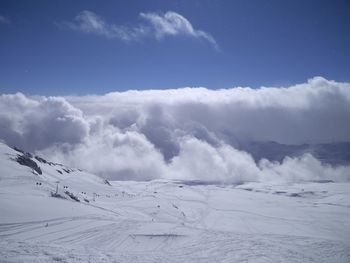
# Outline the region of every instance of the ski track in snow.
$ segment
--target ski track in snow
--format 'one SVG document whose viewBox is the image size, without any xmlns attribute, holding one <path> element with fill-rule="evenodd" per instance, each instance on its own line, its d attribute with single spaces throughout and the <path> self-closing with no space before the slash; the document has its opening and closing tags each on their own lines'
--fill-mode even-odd
<svg viewBox="0 0 350 263">
<path fill-rule="evenodd" d="M 162 180 L 147 182 L 111 182 L 112 186 L 106 185 L 103 180 L 93 175 L 74 169 L 69 173 L 58 173 L 59 166 L 38 163 L 43 171 L 42 175 L 33 174 L 29 167 L 22 166 L 10 159 L 19 153 L 0 143 L 0 262 L 201 262 L 350 262 L 350 183 L 313 183 L 274 185 L 259 183 L 252 183 L 236 186 L 190 184 Z M 68 190 L 80 199 L 80 202 L 74 201 L 63 193 L 63 185 L 68 186 Z M 59 180 L 59 192 L 66 200 L 51 197 L 49 193 L 54 191 Z M 37 182 L 43 183 L 38 187 Z"/>
</svg>

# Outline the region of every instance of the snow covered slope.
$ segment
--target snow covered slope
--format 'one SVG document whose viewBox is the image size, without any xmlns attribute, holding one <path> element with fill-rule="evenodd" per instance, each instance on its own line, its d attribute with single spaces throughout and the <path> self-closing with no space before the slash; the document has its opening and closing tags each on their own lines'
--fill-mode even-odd
<svg viewBox="0 0 350 263">
<path fill-rule="evenodd" d="M 207 185 L 200 182 L 187 181 L 109 182 L 86 172 L 50 162 L 0 144 L 0 262 L 215 262 L 350 262 L 350 183 L 313 182 L 300 184 L 268 185 L 263 183 L 252 183 L 240 185 Z"/>
</svg>

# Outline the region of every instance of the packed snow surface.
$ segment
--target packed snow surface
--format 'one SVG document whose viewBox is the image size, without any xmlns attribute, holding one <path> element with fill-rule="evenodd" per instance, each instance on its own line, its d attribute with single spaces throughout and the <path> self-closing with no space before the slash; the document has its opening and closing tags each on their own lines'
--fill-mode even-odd
<svg viewBox="0 0 350 263">
<path fill-rule="evenodd" d="M 81 170 L 70 168 L 22 153 L 0 143 L 0 262 L 350 262 L 350 183 L 335 183 L 328 181 L 287 184 L 248 183 L 240 185 L 209 185 L 199 181 L 172 181 L 160 180 L 145 182 L 119 181 L 109 182 Z M 18 157 L 32 159 L 40 168 L 41 174 L 30 166 L 33 162 L 27 161 L 27 165 L 19 164 Z"/>
</svg>

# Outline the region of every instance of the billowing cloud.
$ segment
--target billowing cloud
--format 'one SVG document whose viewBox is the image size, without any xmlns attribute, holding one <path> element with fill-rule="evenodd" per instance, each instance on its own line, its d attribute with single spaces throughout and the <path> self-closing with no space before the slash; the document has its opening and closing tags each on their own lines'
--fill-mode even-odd
<svg viewBox="0 0 350 263">
<path fill-rule="evenodd" d="M 252 142 L 274 142 L 282 144 L 293 145 L 312 143 L 350 142 L 350 84 L 330 81 L 320 77 L 315 77 L 306 83 L 280 88 L 269 87 L 256 89 L 238 87 L 230 89 L 212 90 L 201 88 L 187 88 L 172 90 L 156 90 L 115 92 L 100 96 L 48 97 L 28 97 L 22 94 L 4 95 L 0 96 L 0 138 L 10 144 L 30 150 L 35 150 L 56 161 L 85 169 L 111 179 L 122 179 L 145 180 L 160 178 L 166 178 L 186 180 L 203 180 L 209 182 L 242 183 L 248 181 L 263 181 L 270 180 L 288 181 L 321 180 L 325 179 L 338 181 L 349 180 L 350 168 L 346 166 L 333 167 L 307 153 L 302 152 L 297 156 L 289 157 L 285 153 L 280 161 L 266 160 L 254 160 L 249 151 L 244 146 Z"/>
<path fill-rule="evenodd" d="M 175 178 L 185 180 L 196 180 L 209 182 L 240 183 L 247 181 L 254 181 L 258 180 L 260 172 L 253 159 L 248 153 L 239 151 L 228 145 L 221 145 L 217 147 L 214 147 L 204 141 L 191 137 L 183 139 L 180 145 L 180 152 L 178 156 L 175 156 L 169 166 L 169 172 L 170 178 Z"/>
<path fill-rule="evenodd" d="M 212 90 L 201 88 L 188 88 L 169 90 L 156 90 L 117 92 L 107 94 L 103 96 L 77 97 L 66 98 L 70 103 L 89 114 L 98 114 L 106 116 L 110 123 L 126 129 L 133 127 L 141 131 L 152 141 L 152 136 L 156 132 L 163 134 L 158 136 L 166 141 L 172 141 L 176 144 L 174 138 L 186 134 L 190 134 L 195 137 L 213 143 L 222 140 L 231 145 L 236 146 L 243 141 L 274 141 L 285 144 L 322 143 L 327 143 L 339 141 L 350 141 L 350 87 L 348 83 L 341 83 L 330 81 L 320 77 L 315 77 L 306 83 L 284 88 L 264 88 L 256 89 L 239 87 L 230 89 Z M 152 131 L 155 127 L 158 131 Z M 161 143 L 158 139 L 155 143 Z"/>
<path fill-rule="evenodd" d="M 87 141 L 77 147 L 71 147 L 71 145 L 63 144 L 59 145 L 57 144 L 41 152 L 46 156 L 54 156 L 55 160 L 73 165 L 76 167 L 81 167 L 93 173 L 99 174 L 100 176 L 112 179 L 118 179 L 125 180 L 129 179 L 138 180 L 148 180 L 160 178 L 165 174 L 165 165 L 161 154 L 142 134 L 135 132 L 131 132 L 121 133 L 111 127 L 103 132 L 100 130 L 98 135 L 93 136 Z"/>
<path fill-rule="evenodd" d="M 204 40 L 209 42 L 216 50 L 219 50 L 218 45 L 213 37 L 208 33 L 194 28 L 188 19 L 175 12 L 169 11 L 163 14 L 157 13 L 140 13 L 140 17 L 144 22 L 134 26 L 127 26 L 108 23 L 100 16 L 90 11 L 85 10 L 76 15 L 74 22 L 65 22 L 58 24 L 60 25 L 76 31 L 79 31 L 84 33 L 97 35 L 109 38 L 116 38 L 125 41 L 130 41 L 139 40 L 148 37 L 152 37 L 158 40 L 160 40 L 168 36 L 174 36 L 181 35 Z"/>
<path fill-rule="evenodd" d="M 2 95 L 0 98 L 0 137 L 11 145 L 18 145 L 30 151 L 43 149 L 53 144 L 66 143 L 73 145 L 80 143 L 86 138 L 89 130 L 89 125 L 83 117 L 81 110 L 74 107 L 63 98 L 55 97 L 51 97 L 35 99 L 28 98 L 22 94 L 18 93 L 13 95 Z"/>
</svg>

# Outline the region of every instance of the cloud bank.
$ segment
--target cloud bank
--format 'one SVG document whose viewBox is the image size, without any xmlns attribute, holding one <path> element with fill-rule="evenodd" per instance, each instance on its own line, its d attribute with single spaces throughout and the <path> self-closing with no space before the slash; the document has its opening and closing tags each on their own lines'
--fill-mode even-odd
<svg viewBox="0 0 350 263">
<path fill-rule="evenodd" d="M 274 141 L 285 144 L 350 142 L 350 84 L 331 81 L 317 76 L 305 83 L 289 87 L 276 88 L 272 87 L 256 89 L 238 87 L 230 89 L 212 90 L 201 88 L 186 88 L 171 90 L 156 90 L 115 92 L 100 96 L 62 97 L 28 97 L 22 94 L 0 95 L 0 138 L 9 144 L 40 153 L 55 161 L 82 168 L 110 179 L 147 180 L 161 178 L 230 183 L 240 183 L 250 181 L 292 181 L 319 180 L 350 181 L 350 168 L 346 166 L 333 167 L 323 163 L 308 153 L 294 158 L 286 157 L 282 162 L 274 162 L 263 159 L 256 162 L 248 152 L 242 151 L 240 146 L 252 141 Z"/>
<path fill-rule="evenodd" d="M 108 23 L 100 16 L 90 11 L 84 10 L 76 16 L 73 22 L 65 22 L 58 24 L 61 26 L 88 34 L 92 34 L 109 38 L 115 38 L 124 41 L 135 41 L 147 38 L 154 38 L 158 40 L 161 40 L 166 37 L 173 36 L 186 36 L 207 41 L 217 50 L 219 50 L 219 46 L 213 37 L 209 33 L 194 28 L 188 19 L 175 12 L 169 11 L 165 13 L 140 13 L 140 18 L 144 21 L 136 26 L 131 26 L 119 25 Z"/>
</svg>

